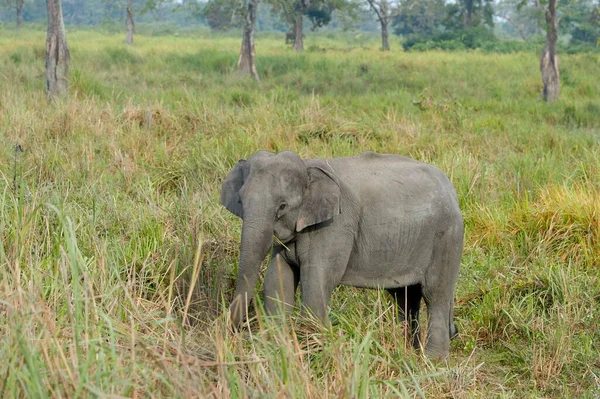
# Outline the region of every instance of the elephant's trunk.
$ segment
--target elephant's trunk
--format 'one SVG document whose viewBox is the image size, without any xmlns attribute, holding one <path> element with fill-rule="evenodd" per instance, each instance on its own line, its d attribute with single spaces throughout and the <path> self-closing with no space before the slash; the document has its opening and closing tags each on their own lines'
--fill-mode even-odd
<svg viewBox="0 0 600 399">
<path fill-rule="evenodd" d="M 238 270 L 237 282 L 233 300 L 230 309 L 232 326 L 237 327 L 243 322 L 247 314 L 247 310 L 252 298 L 260 266 L 271 246 L 272 242 L 274 221 L 272 221 L 272 217 L 266 215 L 266 212 L 257 212 L 249 215 L 245 211 L 242 233 L 239 265 Z"/>
</svg>

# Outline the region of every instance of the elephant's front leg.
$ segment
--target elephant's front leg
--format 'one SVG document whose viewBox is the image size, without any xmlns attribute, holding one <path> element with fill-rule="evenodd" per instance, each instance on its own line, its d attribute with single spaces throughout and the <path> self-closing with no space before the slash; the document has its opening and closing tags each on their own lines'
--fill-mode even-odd
<svg viewBox="0 0 600 399">
<path fill-rule="evenodd" d="M 329 322 L 327 309 L 332 292 L 339 285 L 346 270 L 352 249 L 353 237 L 349 234 L 332 234 L 327 235 L 321 234 L 312 236 L 309 244 L 302 246 L 297 249 L 300 253 L 301 287 L 302 303 L 305 310 L 326 324 Z"/>
<path fill-rule="evenodd" d="M 284 258 L 282 254 L 283 248 L 274 248 L 270 263 L 265 276 L 264 285 L 264 302 L 266 313 L 270 315 L 275 315 L 280 314 L 282 309 L 285 312 L 293 310 L 295 302 L 295 293 L 299 282 L 300 276 L 299 269 L 289 264 Z"/>
</svg>

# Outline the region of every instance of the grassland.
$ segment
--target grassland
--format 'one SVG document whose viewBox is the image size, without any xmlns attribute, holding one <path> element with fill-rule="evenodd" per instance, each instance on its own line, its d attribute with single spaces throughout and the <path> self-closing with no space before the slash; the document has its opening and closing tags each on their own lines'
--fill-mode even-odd
<svg viewBox="0 0 600 399">
<path fill-rule="evenodd" d="M 282 38 L 257 37 L 257 54 L 261 85 L 232 73 L 240 43 L 238 38 L 136 36 L 134 47 L 125 47 L 123 37 L 75 30 L 68 35 L 72 58 L 70 99 L 50 106 L 44 96 L 44 33 L 40 31 L 0 32 L 0 367 L 2 397 L 86 396 L 307 397 L 599 397 L 600 385 L 600 56 L 582 54 L 561 57 L 562 99 L 551 106 L 541 102 L 537 54 L 426 53 L 378 52 L 376 39 L 358 42 L 342 38 L 308 37 L 309 50 L 299 56 L 284 46 Z M 405 331 L 385 293 L 341 287 L 335 292 L 331 307 L 339 323 L 328 331 L 301 320 L 288 327 L 274 326 L 258 314 L 251 329 L 234 335 L 227 329 L 225 311 L 234 283 L 241 223 L 217 204 L 220 182 L 232 165 L 257 149 L 293 150 L 305 157 L 345 156 L 365 150 L 403 154 L 437 165 L 450 176 L 458 192 L 467 227 L 464 256 L 457 289 L 456 315 L 461 334 L 453 341 L 449 361 L 433 364 L 406 346 Z"/>
</svg>

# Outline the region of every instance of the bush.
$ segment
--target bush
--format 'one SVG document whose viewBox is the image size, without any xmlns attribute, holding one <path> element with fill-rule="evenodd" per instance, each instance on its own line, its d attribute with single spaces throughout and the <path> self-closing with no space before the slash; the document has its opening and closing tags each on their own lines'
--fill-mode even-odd
<svg viewBox="0 0 600 399">
<path fill-rule="evenodd" d="M 454 40 L 433 41 L 431 40 L 426 42 L 422 42 L 414 44 L 411 50 L 418 51 L 442 50 L 449 51 L 458 51 L 468 49 L 465 45 L 459 41 Z"/>
<path fill-rule="evenodd" d="M 437 33 L 431 36 L 416 35 L 412 35 L 407 38 L 403 44 L 405 50 L 411 50 L 423 51 L 437 49 L 452 51 L 459 50 L 480 48 L 486 45 L 497 43 L 498 40 L 491 31 L 484 27 L 473 27 L 475 28 L 462 29 Z"/>
<path fill-rule="evenodd" d="M 543 44 L 536 41 L 531 41 L 527 42 L 518 40 L 497 40 L 497 41 L 485 43 L 481 48 L 481 50 L 487 53 L 503 53 L 505 54 L 518 52 L 522 52 L 539 51 L 543 46 Z"/>
<path fill-rule="evenodd" d="M 594 46 L 590 44 L 580 42 L 570 43 L 570 44 L 566 46 L 559 46 L 559 51 L 569 54 L 588 53 L 600 53 L 600 47 Z"/>
</svg>

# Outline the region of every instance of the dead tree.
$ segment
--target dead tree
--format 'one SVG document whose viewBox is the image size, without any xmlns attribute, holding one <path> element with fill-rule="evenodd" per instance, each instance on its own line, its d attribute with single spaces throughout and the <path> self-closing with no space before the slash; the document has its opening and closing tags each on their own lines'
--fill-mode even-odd
<svg viewBox="0 0 600 399">
<path fill-rule="evenodd" d="M 245 25 L 244 29 L 240 55 L 238 62 L 238 72 L 250 74 L 254 80 L 259 81 L 259 77 L 256 69 L 255 60 L 255 56 L 254 35 L 256 23 L 256 17 L 259 0 L 248 0 L 245 18 Z"/>
<path fill-rule="evenodd" d="M 47 6 L 47 14 L 48 20 L 46 46 L 46 89 L 48 97 L 52 99 L 62 95 L 66 95 L 68 91 L 68 79 L 70 59 L 62 13 L 61 0 L 46 0 Z"/>
<path fill-rule="evenodd" d="M 133 44 L 133 39 L 135 28 L 133 13 L 133 0 L 128 0 L 127 4 L 126 15 L 126 28 L 127 32 L 126 37 L 126 42 L 129 46 Z"/>
<path fill-rule="evenodd" d="M 545 10 L 546 28 L 546 43 L 541 55 L 540 62 L 540 68 L 544 87 L 543 90 L 543 97 L 546 102 L 551 102 L 558 99 L 560 92 L 560 85 L 558 57 L 556 53 L 556 47 L 558 38 L 557 25 L 556 0 L 549 0 Z"/>
</svg>

